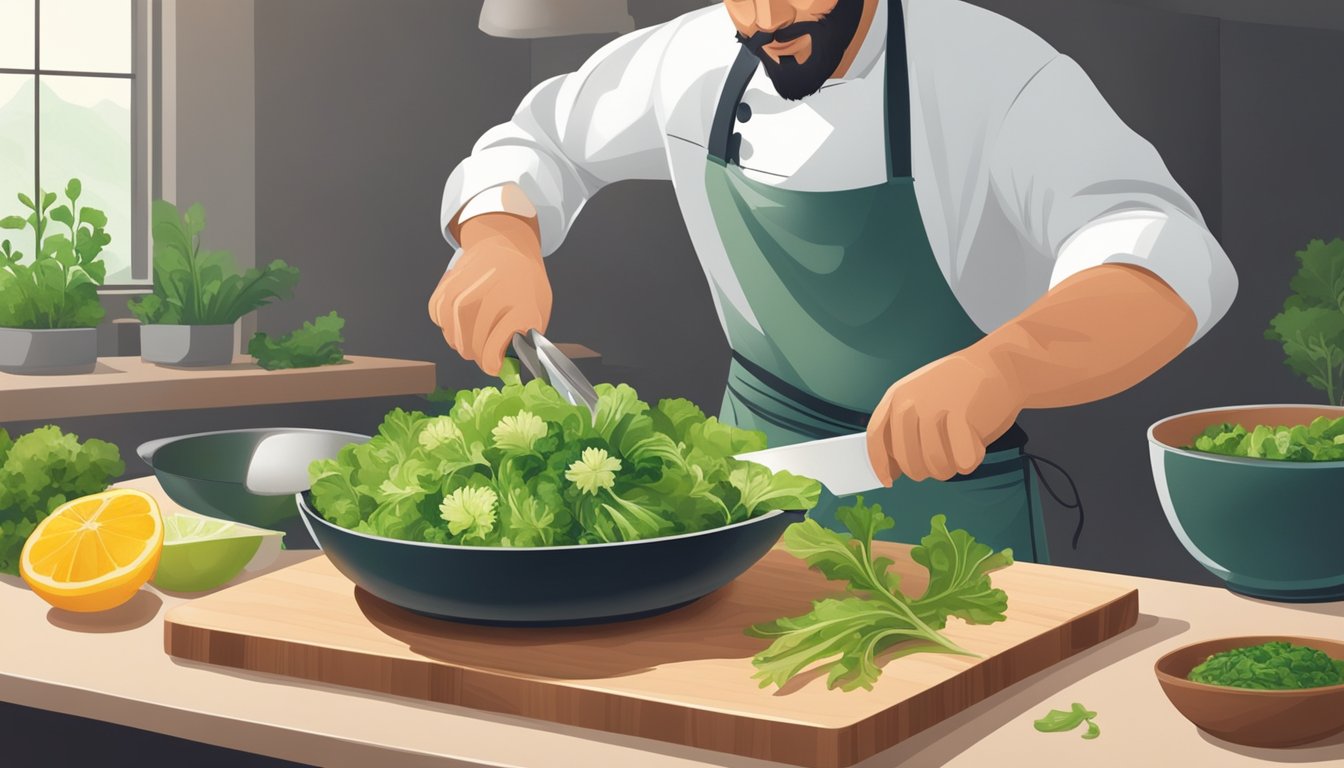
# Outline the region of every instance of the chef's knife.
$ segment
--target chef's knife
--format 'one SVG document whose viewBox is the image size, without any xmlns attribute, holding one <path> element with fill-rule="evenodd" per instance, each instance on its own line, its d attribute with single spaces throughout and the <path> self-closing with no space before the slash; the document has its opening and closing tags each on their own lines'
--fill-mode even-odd
<svg viewBox="0 0 1344 768">
<path fill-rule="evenodd" d="M 884 487 L 871 466 L 866 447 L 867 433 L 857 433 L 738 455 L 738 459 L 760 464 L 775 472 L 784 471 L 818 480 L 835 496 L 846 496 Z"/>
</svg>

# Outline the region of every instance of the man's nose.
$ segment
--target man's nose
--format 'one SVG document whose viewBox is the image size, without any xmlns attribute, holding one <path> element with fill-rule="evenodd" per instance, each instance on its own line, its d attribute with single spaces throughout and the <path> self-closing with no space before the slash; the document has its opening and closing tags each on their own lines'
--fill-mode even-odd
<svg viewBox="0 0 1344 768">
<path fill-rule="evenodd" d="M 792 6 L 785 0 L 754 0 L 755 22 L 757 29 L 768 33 L 772 33 L 792 22 L 794 17 Z"/>
</svg>

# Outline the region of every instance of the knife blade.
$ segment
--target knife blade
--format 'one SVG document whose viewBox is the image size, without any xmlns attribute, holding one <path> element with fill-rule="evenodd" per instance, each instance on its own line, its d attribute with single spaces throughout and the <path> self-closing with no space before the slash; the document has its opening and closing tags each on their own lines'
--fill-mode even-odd
<svg viewBox="0 0 1344 768">
<path fill-rule="evenodd" d="M 872 467 L 867 451 L 867 433 L 856 433 L 742 454 L 735 458 L 760 464 L 775 472 L 784 471 L 818 480 L 835 496 L 847 496 L 884 487 Z"/>
</svg>

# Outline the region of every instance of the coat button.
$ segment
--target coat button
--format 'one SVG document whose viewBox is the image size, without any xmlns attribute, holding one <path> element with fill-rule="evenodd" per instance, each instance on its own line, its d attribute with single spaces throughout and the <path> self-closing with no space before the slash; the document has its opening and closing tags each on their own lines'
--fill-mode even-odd
<svg viewBox="0 0 1344 768">
<path fill-rule="evenodd" d="M 738 123 L 744 123 L 750 120 L 752 115 L 752 111 L 750 107 L 747 103 L 743 102 L 738 104 L 736 111 L 736 118 Z"/>
</svg>

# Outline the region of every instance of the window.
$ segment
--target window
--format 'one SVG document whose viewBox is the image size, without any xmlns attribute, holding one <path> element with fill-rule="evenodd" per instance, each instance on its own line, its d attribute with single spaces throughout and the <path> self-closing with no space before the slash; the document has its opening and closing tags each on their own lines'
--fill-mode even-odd
<svg viewBox="0 0 1344 768">
<path fill-rule="evenodd" d="M 84 190 L 80 202 L 105 211 L 112 242 L 104 251 L 108 286 L 140 284 L 148 280 L 149 112 L 147 79 L 150 9 L 148 0 L 0 0 L 0 214 L 18 213 L 15 193 L 61 192 L 70 178 L 80 178 Z"/>
</svg>

